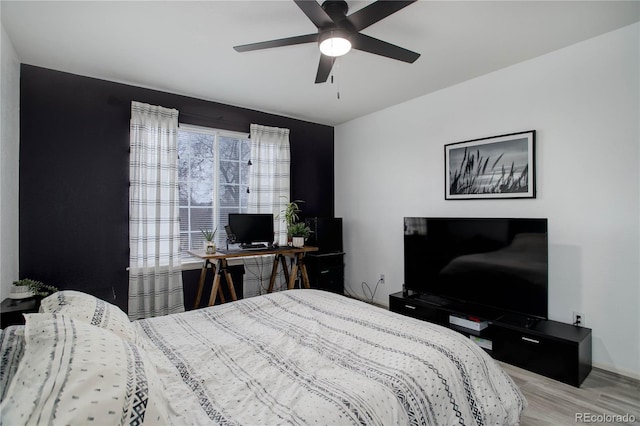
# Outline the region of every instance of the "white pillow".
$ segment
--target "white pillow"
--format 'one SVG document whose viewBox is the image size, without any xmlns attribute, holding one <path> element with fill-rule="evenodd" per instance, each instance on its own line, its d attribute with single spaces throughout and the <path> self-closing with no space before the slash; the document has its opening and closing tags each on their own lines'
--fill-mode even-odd
<svg viewBox="0 0 640 426">
<path fill-rule="evenodd" d="M 105 301 L 88 294 L 77 291 L 69 290 L 65 290 L 54 293 L 41 301 L 41 305 L 40 312 L 49 313 L 60 313 L 102 328 L 107 329 L 132 342 L 136 343 L 136 332 L 127 315 L 118 307 Z"/>
<path fill-rule="evenodd" d="M 0 423 L 8 425 L 19 424 L 35 424 L 84 425 L 95 424 L 168 424 L 166 412 L 167 402 L 164 396 L 164 389 L 146 353 L 132 343 L 121 338 L 111 332 L 64 315 L 52 314 L 27 314 L 25 328 L 25 349 L 22 359 L 5 398 L 0 405 Z"/>
</svg>

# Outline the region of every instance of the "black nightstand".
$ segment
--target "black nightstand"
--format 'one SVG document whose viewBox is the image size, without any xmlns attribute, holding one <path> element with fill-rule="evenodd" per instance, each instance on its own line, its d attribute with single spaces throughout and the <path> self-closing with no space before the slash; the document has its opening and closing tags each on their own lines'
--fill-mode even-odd
<svg viewBox="0 0 640 426">
<path fill-rule="evenodd" d="M 305 262 L 308 272 L 311 288 L 321 289 L 331 291 L 340 294 L 344 294 L 344 257 L 345 253 L 341 252 L 334 252 L 332 253 L 310 253 L 306 255 Z"/>
<path fill-rule="evenodd" d="M 40 306 L 40 298 L 32 297 L 24 299 L 12 299 L 8 298 L 3 301 L 0 306 L 0 328 L 5 328 L 11 325 L 20 325 L 24 324 L 24 319 L 23 314 L 28 313 L 37 313 Z"/>
</svg>

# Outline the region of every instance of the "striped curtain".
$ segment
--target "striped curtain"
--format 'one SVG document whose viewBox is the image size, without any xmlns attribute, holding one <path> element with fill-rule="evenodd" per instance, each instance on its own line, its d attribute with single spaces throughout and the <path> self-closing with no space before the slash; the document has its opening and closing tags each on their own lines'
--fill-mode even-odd
<svg viewBox="0 0 640 426">
<path fill-rule="evenodd" d="M 179 228 L 178 169 L 177 143 L 178 111 L 133 101 L 131 111 L 130 136 L 130 251 L 128 315 L 131 320 L 180 312 L 184 311 Z"/>
<path fill-rule="evenodd" d="M 249 178 L 248 212 L 253 213 L 272 213 L 275 217 L 285 209 L 290 197 L 290 158 L 289 129 L 285 129 L 251 124 L 250 128 L 251 150 L 251 164 Z M 287 229 L 282 220 L 274 220 L 274 240 L 281 245 L 287 245 Z"/>
</svg>

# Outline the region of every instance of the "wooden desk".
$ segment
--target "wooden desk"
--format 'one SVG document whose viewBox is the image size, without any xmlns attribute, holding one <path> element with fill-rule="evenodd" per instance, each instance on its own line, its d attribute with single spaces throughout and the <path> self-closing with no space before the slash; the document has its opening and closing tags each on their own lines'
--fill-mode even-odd
<svg viewBox="0 0 640 426">
<path fill-rule="evenodd" d="M 299 270 L 304 288 L 310 288 L 308 275 L 304 261 L 305 253 L 318 251 L 317 247 L 304 246 L 300 248 L 288 247 L 260 250 L 240 250 L 221 253 L 208 254 L 203 250 L 190 250 L 189 254 L 203 259 L 203 263 L 194 308 L 199 308 L 205 282 L 207 270 L 210 264 L 214 275 L 208 306 L 213 306 L 219 294 L 221 302 L 225 302 L 220 285 L 220 275 L 224 273 L 232 300 L 237 300 L 236 294 L 231 275 L 228 270 L 228 259 L 255 256 L 275 255 L 269 286 L 268 293 L 272 292 L 276 277 L 279 263 L 282 267 L 289 289 L 293 289 Z M 292 257 L 293 260 L 290 273 L 285 257 Z"/>
</svg>

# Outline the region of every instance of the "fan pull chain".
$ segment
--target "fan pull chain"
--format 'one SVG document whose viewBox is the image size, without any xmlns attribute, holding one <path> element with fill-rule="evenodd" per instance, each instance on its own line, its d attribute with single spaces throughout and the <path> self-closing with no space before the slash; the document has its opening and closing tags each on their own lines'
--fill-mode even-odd
<svg viewBox="0 0 640 426">
<path fill-rule="evenodd" d="M 338 85 L 337 94 L 337 99 L 340 99 L 340 96 L 339 87 Z M 331 79 L 331 84 L 334 84 L 334 77 L 332 74 Z"/>
<path fill-rule="evenodd" d="M 334 70 L 332 73 L 331 78 L 331 82 L 333 85 L 334 81 L 334 75 L 336 75 L 336 85 L 337 93 L 336 91 L 337 97 L 337 99 L 340 100 L 340 82 L 338 77 L 337 76 L 339 69 L 339 65 L 340 61 L 336 58 Z"/>
</svg>

